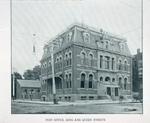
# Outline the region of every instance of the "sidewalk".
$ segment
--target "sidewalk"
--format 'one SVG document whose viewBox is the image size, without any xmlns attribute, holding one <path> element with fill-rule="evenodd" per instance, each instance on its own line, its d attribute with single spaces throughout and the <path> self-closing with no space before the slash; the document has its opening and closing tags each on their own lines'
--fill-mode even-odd
<svg viewBox="0 0 150 123">
<path fill-rule="evenodd" d="M 58 104 L 53 104 L 53 102 L 47 102 L 41 101 L 37 101 L 23 100 L 13 100 L 13 102 L 22 103 L 38 104 L 53 106 L 66 106 L 73 105 L 71 106 L 80 105 L 85 105 L 94 104 L 94 105 L 98 104 L 96 105 L 101 104 L 115 104 L 120 103 L 120 101 L 116 100 L 118 101 L 106 100 L 83 100 L 85 101 L 81 100 L 73 102 L 65 102 L 59 101 Z M 124 100 L 126 101 L 122 101 L 121 103 L 128 103 L 132 102 L 130 101 Z"/>
</svg>

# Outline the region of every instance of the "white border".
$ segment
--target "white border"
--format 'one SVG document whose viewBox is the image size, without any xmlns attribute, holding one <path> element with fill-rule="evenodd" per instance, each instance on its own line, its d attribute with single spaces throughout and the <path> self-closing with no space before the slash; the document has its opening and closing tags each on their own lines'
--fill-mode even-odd
<svg viewBox="0 0 150 123">
<path fill-rule="evenodd" d="M 144 21 L 143 22 L 144 29 L 143 31 L 144 33 L 143 44 L 144 50 L 143 48 L 144 54 L 144 66 L 143 70 L 144 70 L 143 74 L 144 92 L 144 114 L 111 114 L 113 115 L 107 114 L 101 114 L 75 115 L 68 115 L 70 114 L 64 115 L 52 115 L 48 114 L 40 115 L 35 114 L 31 115 L 32 114 L 24 115 L 26 114 L 20 115 L 15 115 L 11 114 L 11 110 L 10 87 L 10 75 L 11 71 L 10 68 L 11 64 L 10 60 L 11 56 L 10 51 L 11 47 L 10 46 L 10 4 L 8 0 L 0 0 L 0 11 L 4 11 L 2 15 L 0 15 L 0 21 L 2 21 L 1 25 L 0 26 L 0 84 L 1 82 L 0 89 L 0 123 L 27 123 L 25 122 L 31 123 L 35 122 L 38 123 L 52 122 L 50 121 L 46 121 L 46 119 L 55 118 L 105 118 L 106 120 L 107 121 L 102 121 L 100 122 L 111 123 L 128 123 L 126 122 L 133 123 L 149 123 L 150 121 L 150 93 L 150 82 L 149 78 L 150 70 L 149 72 L 150 64 L 150 54 L 149 56 L 150 48 L 149 50 L 150 42 L 150 30 L 149 32 L 150 24 L 150 13 L 149 15 L 150 8 L 144 8 L 144 12 L 143 17 Z M 150 4 L 150 0 L 144 0 L 144 6 L 148 6 L 146 5 L 149 1 Z"/>
</svg>

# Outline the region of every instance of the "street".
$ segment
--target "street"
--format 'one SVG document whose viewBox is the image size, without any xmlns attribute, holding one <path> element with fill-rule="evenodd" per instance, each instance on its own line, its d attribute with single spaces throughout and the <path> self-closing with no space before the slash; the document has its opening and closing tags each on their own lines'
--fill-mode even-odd
<svg viewBox="0 0 150 123">
<path fill-rule="evenodd" d="M 32 103 L 28 103 L 20 102 L 22 103 L 16 102 L 12 102 L 12 111 L 11 109 L 12 114 L 128 114 L 128 113 L 132 114 L 136 113 L 137 114 L 141 114 L 142 112 L 142 104 L 140 103 L 125 103 L 107 104 L 95 104 L 77 105 L 57 105 L 59 106 L 52 105 L 36 104 Z"/>
</svg>

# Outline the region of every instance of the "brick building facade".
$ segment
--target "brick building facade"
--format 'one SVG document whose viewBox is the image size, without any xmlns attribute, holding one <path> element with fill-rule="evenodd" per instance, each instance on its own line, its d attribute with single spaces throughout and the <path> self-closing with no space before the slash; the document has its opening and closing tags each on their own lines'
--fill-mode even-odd
<svg viewBox="0 0 150 123">
<path fill-rule="evenodd" d="M 128 48 L 126 39 L 122 38 L 122 37 L 111 34 L 102 30 L 98 31 L 97 30 L 84 25 L 77 24 L 72 26 L 65 31 L 61 34 L 44 46 L 44 52 L 43 56 L 41 60 L 41 70 L 42 94 L 41 99 L 50 101 L 53 98 L 52 93 L 52 72 L 50 50 L 51 42 L 55 42 L 54 53 L 54 62 L 55 78 L 56 90 L 57 98 L 62 101 L 87 100 L 108 98 L 113 99 L 118 99 L 121 94 L 126 97 L 131 95 L 132 85 L 132 58 L 130 52 Z"/>
<path fill-rule="evenodd" d="M 133 57 L 133 61 L 132 65 L 133 63 L 132 67 L 133 71 L 132 69 L 133 73 L 133 78 L 132 76 L 133 80 L 133 86 L 132 84 L 133 88 L 133 92 L 138 92 L 139 93 L 141 98 L 143 98 L 143 55 L 141 51 L 140 53 L 140 49 L 137 49 L 137 55 L 136 53 Z"/>
</svg>

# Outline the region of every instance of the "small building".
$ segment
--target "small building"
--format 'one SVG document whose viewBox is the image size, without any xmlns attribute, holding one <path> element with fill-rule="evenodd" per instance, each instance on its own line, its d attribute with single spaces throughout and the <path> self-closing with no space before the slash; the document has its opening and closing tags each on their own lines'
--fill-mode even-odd
<svg viewBox="0 0 150 123">
<path fill-rule="evenodd" d="M 16 99 L 31 99 L 29 100 L 36 99 L 40 99 L 41 95 L 41 84 L 39 80 L 19 80 L 18 78 L 16 85 Z"/>
</svg>

